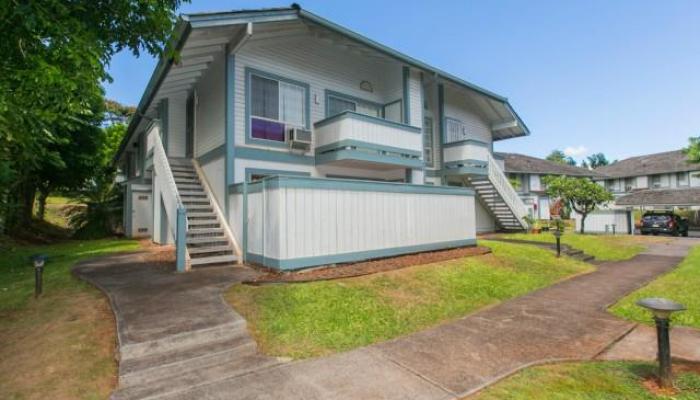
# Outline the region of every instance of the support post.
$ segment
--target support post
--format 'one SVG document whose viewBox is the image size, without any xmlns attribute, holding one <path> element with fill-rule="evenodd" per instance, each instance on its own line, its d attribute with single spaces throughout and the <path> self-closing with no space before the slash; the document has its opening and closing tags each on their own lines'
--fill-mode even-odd
<svg viewBox="0 0 700 400">
<path fill-rule="evenodd" d="M 186 210 L 183 208 L 177 208 L 177 215 L 176 238 L 175 242 L 176 246 L 176 267 L 178 272 L 184 272 L 187 270 L 186 249 L 187 220 L 186 215 Z"/>
<path fill-rule="evenodd" d="M 669 319 L 654 317 L 657 331 L 658 353 L 660 386 L 664 388 L 668 388 L 672 387 L 671 355 L 669 333 Z"/>
</svg>

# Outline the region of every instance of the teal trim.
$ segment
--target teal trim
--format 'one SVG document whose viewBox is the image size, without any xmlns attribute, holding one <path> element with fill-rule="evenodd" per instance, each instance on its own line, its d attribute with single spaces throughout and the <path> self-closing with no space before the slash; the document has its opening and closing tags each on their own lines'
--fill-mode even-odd
<svg viewBox="0 0 700 400">
<path fill-rule="evenodd" d="M 324 114 L 326 118 L 331 117 L 329 107 L 329 97 L 335 97 L 344 100 L 351 101 L 356 103 L 361 102 L 365 103 L 370 104 L 378 108 L 383 113 L 384 104 L 369 100 L 358 97 L 335 91 L 328 89 L 324 89 L 325 110 Z"/>
<path fill-rule="evenodd" d="M 277 259 L 268 257 L 264 257 L 258 254 L 248 253 L 248 261 L 281 270 L 292 270 L 321 265 L 327 265 L 351 262 L 372 259 L 389 257 L 406 254 L 476 245 L 476 239 L 465 239 L 461 240 L 398 247 L 357 252 L 299 258 L 289 259 Z"/>
<path fill-rule="evenodd" d="M 464 160 L 460 160 L 447 162 L 445 164 L 445 169 L 455 168 L 456 167 L 469 166 L 473 166 L 483 168 L 487 168 L 488 164 L 488 161 L 469 159 Z"/>
<path fill-rule="evenodd" d="M 409 125 L 411 124 L 410 115 L 410 96 L 409 91 L 410 69 L 408 66 L 403 66 L 402 70 L 403 78 L 402 76 L 403 94 L 403 122 Z"/>
<path fill-rule="evenodd" d="M 251 130 L 251 97 L 250 99 L 251 92 L 250 87 L 251 76 L 254 75 L 274 80 L 281 81 L 303 87 L 305 90 L 305 129 L 310 129 L 311 125 L 310 120 L 311 107 L 310 100 L 310 85 L 306 83 L 256 69 L 249 67 L 245 67 L 245 134 L 245 144 L 252 144 L 263 145 L 271 147 L 282 147 L 287 148 L 288 146 L 286 135 L 286 123 L 285 126 L 285 142 L 253 138 Z M 277 122 L 284 124 L 281 120 Z"/>
<path fill-rule="evenodd" d="M 303 165 L 315 165 L 315 158 L 312 156 L 301 155 L 293 153 L 258 148 L 237 146 L 235 149 L 237 158 L 277 162 L 298 164 Z"/>
<path fill-rule="evenodd" d="M 186 239 L 187 225 L 186 210 L 183 208 L 177 208 L 176 244 L 176 267 L 178 272 L 184 272 L 186 267 Z"/>
<path fill-rule="evenodd" d="M 242 182 L 243 206 L 242 237 L 242 249 L 243 263 L 247 262 L 248 254 L 248 185 L 247 181 Z"/>
<path fill-rule="evenodd" d="M 443 144 L 443 148 L 454 147 L 465 145 L 474 145 L 490 149 L 492 147 L 488 143 L 481 141 L 473 139 L 466 139 L 462 140 Z M 447 121 L 451 118 L 446 118 Z"/>
<path fill-rule="evenodd" d="M 224 183 L 224 187 L 227 187 L 234 182 L 235 154 L 235 60 L 235 56 L 230 53 L 229 44 L 225 48 L 225 109 L 225 160 Z M 229 220 L 229 202 L 227 198 L 224 205 L 224 214 L 227 220 Z M 246 90 L 246 96 L 250 93 Z"/>
<path fill-rule="evenodd" d="M 224 144 L 213 149 L 199 157 L 197 157 L 197 161 L 202 165 L 206 164 L 219 158 L 223 156 L 228 156 L 226 144 Z M 225 179 L 228 181 L 228 178 Z M 228 158 L 227 163 L 228 165 Z"/>
<path fill-rule="evenodd" d="M 439 148 L 440 154 L 440 169 L 444 169 L 444 153 L 443 149 L 444 145 L 444 140 L 446 133 L 445 119 L 444 102 L 444 84 L 438 84 L 438 114 L 439 132 L 440 144 Z"/>
<path fill-rule="evenodd" d="M 479 175 L 484 176 L 488 175 L 488 168 L 475 167 L 463 166 L 461 167 L 457 167 L 444 170 L 440 171 L 441 175 L 439 176 L 444 177 L 449 175 L 453 176 L 460 175 Z"/>
<path fill-rule="evenodd" d="M 245 178 L 246 182 L 252 182 L 251 177 L 253 174 L 273 176 L 274 175 L 297 176 L 311 176 L 310 172 L 293 171 L 281 170 L 268 169 L 252 168 L 245 168 Z"/>
<path fill-rule="evenodd" d="M 398 153 L 398 154 L 410 156 L 418 158 L 421 156 L 421 152 L 397 147 L 380 145 L 353 139 L 345 139 L 326 145 L 318 147 L 314 150 L 317 155 L 330 151 L 334 151 L 348 147 L 356 147 L 365 150 L 370 150 L 380 152 Z"/>
<path fill-rule="evenodd" d="M 180 17 L 189 22 L 194 28 L 201 28 L 216 27 L 234 24 L 244 24 L 248 22 L 258 23 L 294 20 L 298 18 L 298 8 L 280 8 L 256 10 L 247 10 L 227 12 L 185 14 Z"/>
<path fill-rule="evenodd" d="M 362 120 L 377 124 L 397 128 L 412 133 L 420 134 L 422 130 L 420 128 L 396 122 L 351 111 L 344 111 L 344 112 L 334 115 L 314 123 L 314 128 L 319 128 L 345 118 L 349 118 L 353 119 Z"/>
<path fill-rule="evenodd" d="M 126 187 L 125 200 L 124 219 L 124 223 L 125 231 L 128 232 L 128 237 L 133 236 L 132 228 L 133 212 L 133 207 L 132 200 L 133 202 L 132 189 L 132 185 L 127 183 Z"/>
<path fill-rule="evenodd" d="M 381 155 L 377 152 L 376 154 L 369 153 L 360 149 L 342 149 L 334 151 L 316 155 L 316 164 L 320 165 L 336 161 L 349 160 L 354 160 L 401 166 L 415 168 L 421 168 L 423 165 L 423 161 L 419 158 L 410 158 L 398 156 Z"/>
<path fill-rule="evenodd" d="M 419 184 L 415 184 L 388 182 L 320 178 L 296 176 L 285 176 L 277 175 L 269 177 L 257 182 L 247 184 L 248 193 L 254 193 L 262 191 L 263 181 L 268 189 L 291 188 L 299 188 L 329 190 L 341 190 L 370 192 L 393 193 L 420 194 L 457 195 L 474 196 L 474 190 L 462 187 L 437 186 L 431 187 Z M 238 183 L 229 187 L 229 193 L 242 193 L 243 189 L 243 183 Z"/>
<path fill-rule="evenodd" d="M 330 179 L 346 179 L 364 181 L 388 182 L 403 182 L 399 179 L 394 180 L 377 178 L 367 177 L 362 177 L 345 175 L 331 174 L 327 174 L 326 173 L 325 178 Z"/>
</svg>

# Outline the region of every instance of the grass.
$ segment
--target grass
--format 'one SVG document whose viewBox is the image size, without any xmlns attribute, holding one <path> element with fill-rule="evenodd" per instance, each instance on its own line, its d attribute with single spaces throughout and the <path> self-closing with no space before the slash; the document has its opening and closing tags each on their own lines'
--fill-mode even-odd
<svg viewBox="0 0 700 400">
<path fill-rule="evenodd" d="M 66 212 L 70 206 L 76 206 L 76 202 L 67 197 L 54 196 L 47 197 L 45 213 L 45 221 L 51 224 L 71 232 L 72 228 L 70 226 L 66 217 Z"/>
<path fill-rule="evenodd" d="M 532 399 L 545 400 L 651 400 L 670 399 L 683 400 L 700 399 L 700 375 L 692 372 L 682 372 L 676 374 L 677 393 L 668 396 L 653 394 L 643 385 L 645 379 L 653 375 L 655 368 L 653 364 L 636 362 L 592 362 L 588 363 L 572 363 L 547 365 L 528 368 L 468 398 L 476 400 L 528 400 Z"/>
<path fill-rule="evenodd" d="M 566 244 L 576 249 L 581 250 L 588 254 L 593 256 L 600 261 L 617 261 L 630 259 L 644 250 L 646 244 L 662 242 L 669 240 L 666 238 L 623 235 L 612 236 L 610 235 L 591 235 L 568 232 L 562 236 L 562 243 Z M 549 243 L 555 243 L 555 239 L 552 233 L 545 232 L 538 234 L 530 234 L 524 233 L 502 235 L 505 238 L 535 241 Z"/>
<path fill-rule="evenodd" d="M 73 241 L 41 246 L 17 246 L 4 248 L 0 270 L 0 399 L 98 399 L 107 398 L 116 381 L 116 365 L 113 354 L 116 340 L 113 317 L 107 299 L 96 289 L 70 275 L 70 268 L 79 260 L 112 252 L 138 249 L 138 242 L 123 240 L 96 240 L 92 241 Z M 38 252 L 49 256 L 44 274 L 44 296 L 37 300 L 33 298 L 34 278 L 29 256 Z"/>
<path fill-rule="evenodd" d="M 672 299 L 683 304 L 687 307 L 686 311 L 674 314 L 673 319 L 674 324 L 700 328 L 700 246 L 695 246 L 676 269 L 652 282 L 648 285 L 628 295 L 611 308 L 611 312 L 623 318 L 647 324 L 652 324 L 649 312 L 634 304 L 637 300 L 647 297 L 663 297 Z"/>
<path fill-rule="evenodd" d="M 274 355 L 301 358 L 324 355 L 383 341 L 463 316 L 489 305 L 530 292 L 572 275 L 592 271 L 592 266 L 567 258 L 558 259 L 549 251 L 532 246 L 484 241 L 479 243 L 493 248 L 493 254 L 412 267 L 363 277 L 308 283 L 260 286 L 234 285 L 226 295 L 227 300 L 247 319 L 252 332 L 264 352 Z"/>
</svg>

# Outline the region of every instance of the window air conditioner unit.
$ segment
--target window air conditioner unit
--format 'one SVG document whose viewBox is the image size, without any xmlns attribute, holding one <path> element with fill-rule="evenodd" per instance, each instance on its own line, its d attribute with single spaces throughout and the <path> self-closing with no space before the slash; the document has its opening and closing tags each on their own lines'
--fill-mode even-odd
<svg viewBox="0 0 700 400">
<path fill-rule="evenodd" d="M 306 151 L 311 148 L 312 140 L 312 135 L 310 130 L 303 129 L 299 128 L 290 128 L 288 131 L 288 141 L 291 149 L 296 150 L 302 150 Z"/>
</svg>

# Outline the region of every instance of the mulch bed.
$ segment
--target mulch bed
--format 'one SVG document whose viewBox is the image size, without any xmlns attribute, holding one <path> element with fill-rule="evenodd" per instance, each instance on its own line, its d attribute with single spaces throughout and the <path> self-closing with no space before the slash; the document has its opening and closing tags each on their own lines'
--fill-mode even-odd
<svg viewBox="0 0 700 400">
<path fill-rule="evenodd" d="M 257 285 L 280 283 L 301 283 L 354 277 L 395 270 L 411 266 L 426 264 L 461 258 L 482 255 L 491 253 L 491 249 L 484 246 L 473 246 L 439 251 L 419 253 L 382 259 L 349 264 L 339 264 L 335 266 L 327 266 L 293 272 L 280 272 L 266 269 L 264 273 L 253 280 L 243 282 L 244 284 Z"/>
</svg>

